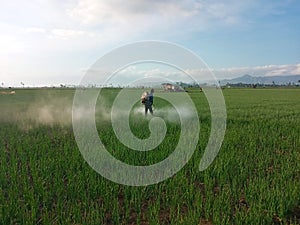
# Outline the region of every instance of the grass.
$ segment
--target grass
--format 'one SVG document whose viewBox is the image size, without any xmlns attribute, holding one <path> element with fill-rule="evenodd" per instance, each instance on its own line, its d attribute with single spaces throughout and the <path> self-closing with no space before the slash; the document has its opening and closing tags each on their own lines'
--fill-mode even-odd
<svg viewBox="0 0 300 225">
<path fill-rule="evenodd" d="M 74 89 L 20 89 L 13 95 L 0 95 L 0 224 L 300 224 L 299 208 L 300 204 L 300 89 L 227 89 L 223 90 L 227 108 L 227 130 L 221 150 L 212 165 L 203 172 L 198 172 L 198 166 L 209 136 L 210 128 L 210 112 L 204 94 L 190 89 L 189 94 L 197 107 L 201 127 L 200 138 L 197 149 L 192 158 L 184 168 L 171 178 L 161 183 L 144 187 L 133 187 L 116 184 L 104 178 L 91 169 L 82 157 L 74 139 L 71 123 L 71 109 Z M 167 157 L 178 140 L 180 124 L 169 122 L 166 138 L 156 151 L 142 152 L 132 151 L 120 143 L 115 137 L 109 120 L 103 120 L 100 114 L 96 114 L 98 131 L 102 141 L 114 156 L 128 163 L 139 165 L 148 165 L 159 161 Z M 136 120 L 131 117 L 131 128 L 134 134 L 142 138 L 149 136 L 148 123 L 141 115 Z M 103 93 L 108 101 L 104 103 L 100 102 L 98 107 L 110 106 L 119 89 L 106 89 Z M 168 104 L 161 99 L 155 98 L 155 107 L 158 109 Z"/>
</svg>

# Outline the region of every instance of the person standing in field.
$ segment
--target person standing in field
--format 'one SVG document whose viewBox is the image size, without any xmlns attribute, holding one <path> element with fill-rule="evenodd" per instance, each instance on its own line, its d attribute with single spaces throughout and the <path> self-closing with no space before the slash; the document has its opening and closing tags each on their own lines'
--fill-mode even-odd
<svg viewBox="0 0 300 225">
<path fill-rule="evenodd" d="M 154 95 L 153 97 L 154 89 L 151 89 L 150 93 L 146 92 L 147 93 L 143 96 L 142 97 L 142 102 L 145 106 L 145 115 L 149 114 L 148 113 L 148 109 L 149 111 L 153 116 L 153 108 L 152 110 L 153 101 Z"/>
</svg>

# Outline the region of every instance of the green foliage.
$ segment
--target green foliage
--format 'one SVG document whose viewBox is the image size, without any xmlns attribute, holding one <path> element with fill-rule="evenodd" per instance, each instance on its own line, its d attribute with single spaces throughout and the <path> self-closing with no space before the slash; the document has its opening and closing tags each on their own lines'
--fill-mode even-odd
<svg viewBox="0 0 300 225">
<path fill-rule="evenodd" d="M 68 89 L 52 89 L 28 90 L 16 90 L 16 95 L 0 95 L 0 224 L 202 224 L 299 224 L 300 183 L 300 106 L 299 101 L 300 89 L 223 89 L 228 114 L 226 135 L 218 156 L 210 167 L 203 172 L 198 172 L 198 166 L 208 140 L 210 129 L 210 111 L 204 95 L 196 90 L 189 90 L 189 94 L 197 107 L 201 128 L 199 144 L 192 158 L 184 168 L 171 178 L 158 184 L 145 187 L 131 187 L 116 184 L 102 177 L 90 168 L 81 155 L 74 138 L 71 123 L 71 109 L 74 90 Z M 119 89 L 106 89 L 102 91 L 106 101 L 99 100 L 96 111 L 97 127 L 100 138 L 114 156 L 125 162 L 136 165 L 149 165 L 160 161 L 168 156 L 176 146 L 180 132 L 180 123 L 167 122 L 167 136 L 158 148 L 149 152 L 132 151 L 117 140 L 109 120 L 104 118 L 101 109 L 110 106 Z M 130 120 L 132 132 L 141 139 L 150 135 L 148 127 L 149 120 L 145 119 L 143 115 L 131 115 Z M 169 104 L 164 100 L 156 98 L 155 103 L 156 110 Z M 142 107 L 138 101 L 135 107 Z"/>
</svg>

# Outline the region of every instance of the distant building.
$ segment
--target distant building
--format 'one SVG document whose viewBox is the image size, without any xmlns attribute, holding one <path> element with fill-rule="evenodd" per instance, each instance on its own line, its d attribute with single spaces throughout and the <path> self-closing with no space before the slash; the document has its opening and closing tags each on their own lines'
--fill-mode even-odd
<svg viewBox="0 0 300 225">
<path fill-rule="evenodd" d="M 164 89 L 164 91 L 173 92 L 180 92 L 184 91 L 179 85 L 175 85 L 170 83 L 162 83 L 162 85 Z"/>
<path fill-rule="evenodd" d="M 165 91 L 174 91 L 175 90 L 175 86 L 173 84 L 169 83 L 162 83 L 164 90 Z"/>
</svg>

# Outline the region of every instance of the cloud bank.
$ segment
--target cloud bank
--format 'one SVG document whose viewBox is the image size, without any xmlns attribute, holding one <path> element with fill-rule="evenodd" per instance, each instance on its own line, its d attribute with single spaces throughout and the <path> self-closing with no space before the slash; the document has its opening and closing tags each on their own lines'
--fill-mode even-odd
<svg viewBox="0 0 300 225">
<path fill-rule="evenodd" d="M 229 41 L 233 42 L 235 50 L 241 49 L 246 43 L 240 43 L 235 45 L 234 34 L 247 31 L 256 33 L 256 28 L 263 24 L 266 31 L 274 30 L 274 37 L 279 36 L 277 28 L 286 28 L 281 25 L 292 24 L 288 21 L 281 23 L 280 19 L 291 18 L 298 24 L 288 10 L 297 6 L 297 2 L 292 0 L 287 1 L 249 0 L 240 1 L 236 0 L 221 1 L 213 0 L 184 0 L 180 1 L 158 0 L 153 1 L 143 0 L 133 0 L 126 2 L 119 0 L 85 0 L 47 1 L 35 0 L 29 1 L 14 0 L 14 1 L 1 1 L 0 16 L 0 80 L 12 86 L 19 85 L 20 81 L 33 85 L 68 83 L 78 83 L 78 77 L 82 76 L 81 68 L 87 68 L 106 52 L 118 46 L 139 40 L 152 39 L 169 41 L 185 45 L 201 56 L 210 55 L 213 65 L 223 65 L 223 59 L 217 55 L 227 55 L 222 50 L 226 51 Z M 280 64 L 252 68 L 248 67 L 243 68 L 239 67 L 215 69 L 216 75 L 234 77 L 244 73 L 262 75 L 298 74 L 299 67 L 295 60 L 295 53 L 283 58 L 281 54 L 275 52 L 274 56 L 279 57 L 275 63 L 270 60 L 261 62 L 253 56 L 248 64 L 255 65 L 276 63 Z M 232 32 L 233 34 L 228 39 L 216 38 L 225 36 Z M 235 55 L 247 55 L 247 52 L 237 51 Z M 258 43 L 252 43 L 253 46 L 257 46 L 255 51 L 260 51 Z M 199 73 L 196 68 L 191 68 L 195 73 Z M 228 67 L 244 64 L 240 63 L 235 65 L 228 65 Z M 290 41 L 283 38 L 284 42 L 278 44 Z M 292 61 L 285 60 L 288 56 Z M 264 55 L 261 59 L 269 58 Z M 285 50 L 286 45 L 280 49 Z M 297 50 L 297 45 L 292 48 Z M 284 59 L 282 63 L 279 59 Z M 152 71 L 156 73 L 160 71 Z"/>
<path fill-rule="evenodd" d="M 216 80 L 225 79 L 229 79 L 233 78 L 240 77 L 247 74 L 253 76 L 275 76 L 296 75 L 300 75 L 300 64 L 273 65 L 269 65 L 250 67 L 239 67 L 225 68 L 215 69 L 211 68 L 201 69 L 186 69 L 184 72 L 177 70 L 174 68 L 159 64 L 152 64 L 152 67 L 146 69 L 141 66 L 137 65 L 132 65 L 125 68 L 116 75 L 115 79 L 112 79 L 110 82 L 116 85 L 121 84 L 126 84 L 121 81 L 128 82 L 141 78 L 160 77 L 170 81 L 177 82 L 181 81 L 182 82 L 192 83 L 194 81 L 186 74 L 188 74 L 202 82 L 206 82 L 211 81 L 211 72 L 216 78 Z"/>
</svg>

